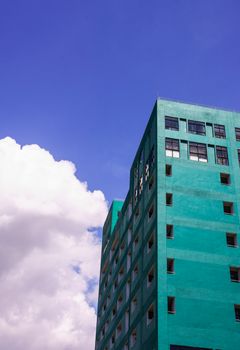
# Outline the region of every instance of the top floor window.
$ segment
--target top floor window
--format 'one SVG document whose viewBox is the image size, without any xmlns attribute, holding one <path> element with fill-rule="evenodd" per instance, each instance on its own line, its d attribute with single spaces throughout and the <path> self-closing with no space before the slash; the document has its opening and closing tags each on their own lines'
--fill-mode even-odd
<svg viewBox="0 0 240 350">
<path fill-rule="evenodd" d="M 214 133 L 215 137 L 220 138 L 226 138 L 225 127 L 224 125 L 214 124 Z"/>
<path fill-rule="evenodd" d="M 172 157 L 179 158 L 180 153 L 179 150 L 179 140 L 170 138 L 166 138 L 165 142 L 166 156 Z"/>
<path fill-rule="evenodd" d="M 240 128 L 237 128 L 236 126 L 235 130 L 236 140 L 239 141 L 240 141 Z"/>
<path fill-rule="evenodd" d="M 179 130 L 179 123 L 178 118 L 175 117 L 165 116 L 165 129 L 175 130 Z"/>
<path fill-rule="evenodd" d="M 188 132 L 201 135 L 206 135 L 205 124 L 204 122 L 196 121 L 189 120 L 188 123 Z"/>
</svg>

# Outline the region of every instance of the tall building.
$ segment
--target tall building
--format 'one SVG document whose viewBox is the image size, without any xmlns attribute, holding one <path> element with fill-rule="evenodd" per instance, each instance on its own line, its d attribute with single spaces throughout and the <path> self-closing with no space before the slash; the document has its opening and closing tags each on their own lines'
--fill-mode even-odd
<svg viewBox="0 0 240 350">
<path fill-rule="evenodd" d="M 158 99 L 155 105 L 138 149 L 130 171 L 130 187 L 125 201 L 113 201 L 104 226 L 103 233 L 97 327 L 96 338 L 96 350 L 194 350 L 240 350 L 240 220 L 240 113 Z"/>
</svg>

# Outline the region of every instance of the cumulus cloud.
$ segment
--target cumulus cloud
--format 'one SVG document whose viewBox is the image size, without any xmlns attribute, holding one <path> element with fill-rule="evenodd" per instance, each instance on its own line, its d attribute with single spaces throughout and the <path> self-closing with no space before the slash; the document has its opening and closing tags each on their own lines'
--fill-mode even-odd
<svg viewBox="0 0 240 350">
<path fill-rule="evenodd" d="M 100 240 L 93 230 L 102 225 L 106 215 L 107 206 L 103 193 L 99 191 L 89 191 L 86 183 L 80 182 L 75 175 L 75 165 L 68 161 L 56 161 L 50 153 L 36 145 L 26 145 L 22 147 L 10 137 L 0 140 L 0 308 L 0 349 L 23 350 L 90 350 L 94 348 L 94 343 L 96 319 L 95 310 L 99 269 L 100 247 Z"/>
</svg>

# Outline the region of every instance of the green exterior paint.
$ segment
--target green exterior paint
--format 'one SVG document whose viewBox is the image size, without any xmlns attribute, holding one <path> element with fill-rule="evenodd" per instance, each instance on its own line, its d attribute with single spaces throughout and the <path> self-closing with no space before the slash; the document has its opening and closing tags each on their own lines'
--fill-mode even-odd
<svg viewBox="0 0 240 350">
<path fill-rule="evenodd" d="M 240 186 L 240 170 L 237 150 L 240 149 L 240 142 L 235 139 L 235 127 L 240 127 L 240 113 L 158 99 L 155 105 L 130 171 L 130 186 L 128 194 L 124 202 L 114 201 L 104 226 L 103 237 L 96 342 L 96 350 L 116 349 L 149 350 L 170 350 L 170 345 L 185 346 L 217 350 L 236 350 L 240 348 L 240 323 L 235 320 L 234 304 L 240 304 L 240 284 L 231 281 L 229 266 L 240 266 L 240 248 L 228 247 L 226 240 L 226 232 L 237 233 L 239 242 Z M 206 144 L 208 159 L 206 163 L 189 159 L 189 142 L 196 142 Z M 165 144 L 165 137 L 179 140 L 180 148 L 180 158 L 166 157 Z M 187 132 L 188 120 L 206 122 L 206 136 L 198 135 Z M 228 150 L 229 166 L 216 164 L 216 146 L 225 146 Z M 165 129 L 165 116 L 179 117 L 179 131 Z M 225 125 L 226 139 L 213 136 L 213 124 Z M 232 202 L 234 206 L 234 215 L 224 214 L 222 202 Z M 175 297 L 175 314 L 168 313 L 168 296 Z M 231 180 L 230 186 L 220 183 L 220 173 L 229 173 Z M 167 258 L 174 258 L 174 274 L 167 274 Z M 173 225 L 174 233 L 173 240 L 166 237 L 166 224 Z M 173 202 L 171 206 L 166 206 L 166 193 L 173 193 Z M 165 168 L 166 164 L 172 165 L 172 176 L 166 176 Z M 151 305 L 155 311 L 151 321 L 146 318 Z M 154 270 L 154 277 L 150 284 L 148 280 L 149 272 Z M 153 244 L 149 250 L 149 243 L 154 235 Z M 129 292 L 126 283 L 131 279 Z"/>
</svg>

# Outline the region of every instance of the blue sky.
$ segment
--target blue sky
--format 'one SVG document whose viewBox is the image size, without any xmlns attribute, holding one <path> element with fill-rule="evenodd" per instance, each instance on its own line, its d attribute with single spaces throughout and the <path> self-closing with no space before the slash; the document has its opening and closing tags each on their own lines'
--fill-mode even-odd
<svg viewBox="0 0 240 350">
<path fill-rule="evenodd" d="M 128 187 L 128 173 L 136 149 L 157 96 L 240 110 L 240 44 L 239 0 L 173 0 L 123 1 L 39 0 L 6 0 L 0 2 L 0 138 L 11 136 L 21 144 L 36 143 L 50 151 L 58 159 L 70 159 L 77 165 L 79 178 L 88 182 L 90 189 L 101 188 L 110 202 L 114 198 L 124 198 Z"/>
</svg>

